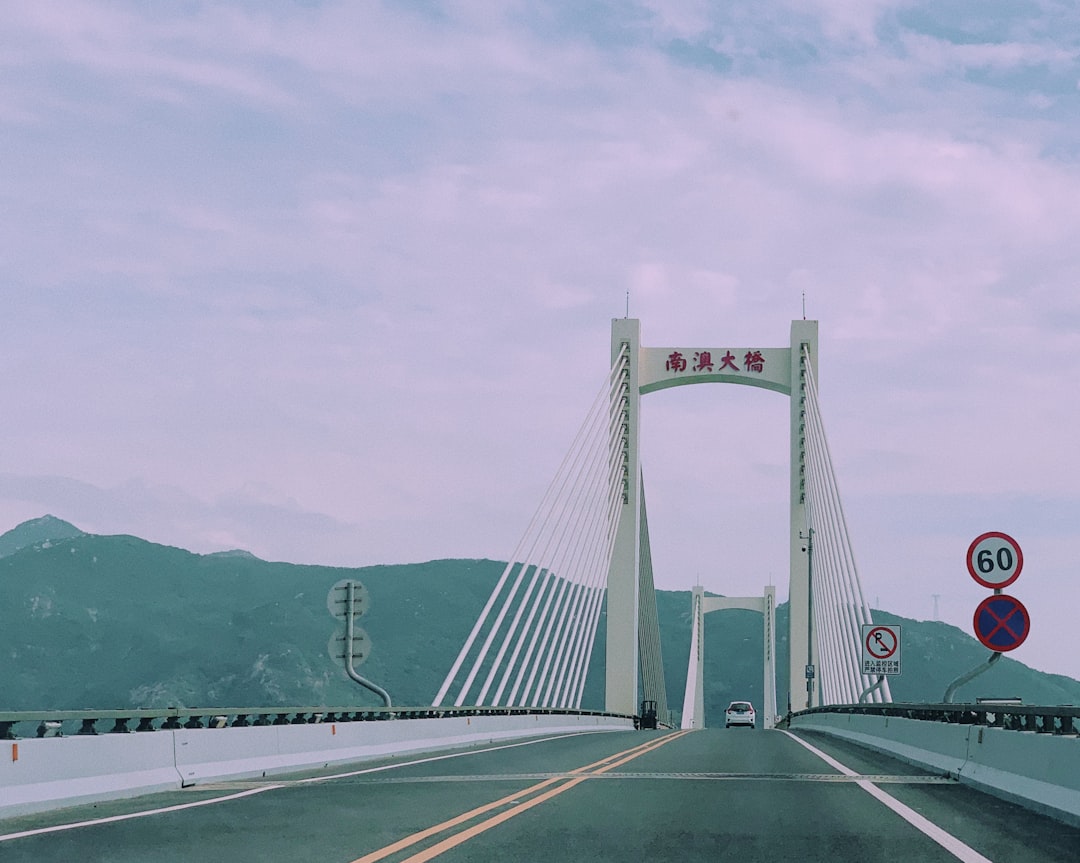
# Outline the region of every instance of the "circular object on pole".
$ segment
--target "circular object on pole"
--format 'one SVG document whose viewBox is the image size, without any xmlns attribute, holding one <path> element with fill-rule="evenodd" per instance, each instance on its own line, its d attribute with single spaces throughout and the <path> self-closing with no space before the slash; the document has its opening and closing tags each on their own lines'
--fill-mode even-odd
<svg viewBox="0 0 1080 863">
<path fill-rule="evenodd" d="M 362 616 L 367 610 L 369 605 L 369 596 L 367 590 L 361 582 L 353 579 L 342 579 L 333 585 L 327 596 L 327 607 L 330 614 L 337 619 L 344 620 L 347 616 L 349 585 L 353 585 L 352 614 L 354 618 Z"/>
<path fill-rule="evenodd" d="M 992 589 L 1001 589 L 1013 583 L 1020 575 L 1023 564 L 1023 554 L 1017 541 L 1007 534 L 999 532 L 987 532 L 977 537 L 968 548 L 966 561 L 969 573 L 976 582 L 985 587 Z"/>
<path fill-rule="evenodd" d="M 899 645 L 899 638 L 893 627 L 877 626 L 867 632 L 865 639 L 865 648 L 869 655 L 875 659 L 883 660 L 892 657 Z"/>
<path fill-rule="evenodd" d="M 338 666 L 345 667 L 351 650 L 353 667 L 358 666 L 365 661 L 371 650 L 371 641 L 364 629 L 354 627 L 352 645 L 348 644 L 346 634 L 343 630 L 339 630 L 332 634 L 328 643 L 328 655 Z"/>
<path fill-rule="evenodd" d="M 1017 648 L 1023 643 L 1030 631 L 1030 618 L 1024 605 L 1017 599 L 1006 594 L 995 594 L 984 599 L 976 609 L 973 621 L 974 631 L 978 639 L 983 645 L 996 652 L 1006 652 Z"/>
</svg>

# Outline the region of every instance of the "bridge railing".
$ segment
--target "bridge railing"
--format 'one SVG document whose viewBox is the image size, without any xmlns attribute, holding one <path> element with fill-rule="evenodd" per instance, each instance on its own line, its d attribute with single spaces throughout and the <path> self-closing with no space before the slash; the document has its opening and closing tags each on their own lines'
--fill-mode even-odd
<svg viewBox="0 0 1080 863">
<path fill-rule="evenodd" d="M 622 719 L 637 719 L 632 716 L 580 709 L 481 706 L 439 707 L 428 706 L 379 708 L 361 707 L 299 706 L 295 707 L 227 707 L 41 711 L 0 712 L 0 740 L 13 740 L 32 735 L 39 738 L 73 733 L 77 735 L 96 735 L 102 733 L 148 732 L 162 730 L 293 725 L 484 716 L 563 715 L 608 717 Z"/>
<path fill-rule="evenodd" d="M 1080 731 L 1080 705 L 1043 706 L 1002 703 L 888 703 L 884 704 L 863 704 L 829 705 L 802 711 L 791 716 L 810 716 L 824 714 L 842 714 L 892 717 L 962 725 L 971 725 L 1010 730 L 1059 735 L 1078 735 Z"/>
</svg>

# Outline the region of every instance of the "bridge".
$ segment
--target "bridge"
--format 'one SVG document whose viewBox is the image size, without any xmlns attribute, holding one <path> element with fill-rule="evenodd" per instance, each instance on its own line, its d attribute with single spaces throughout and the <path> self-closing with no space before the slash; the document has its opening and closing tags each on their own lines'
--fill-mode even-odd
<svg viewBox="0 0 1080 863">
<path fill-rule="evenodd" d="M 1080 746 L 1077 708 L 893 704 L 886 676 L 866 672 L 860 654 L 861 628 L 873 623 L 855 564 L 817 396 L 818 322 L 793 321 L 788 346 L 644 346 L 638 320 L 612 321 L 611 365 L 580 431 L 430 706 L 339 709 L 326 706 L 0 715 L 0 859 L 186 860 L 194 856 L 233 860 L 322 859 L 328 860 L 739 859 L 869 860 L 890 855 L 907 860 L 1074 860 L 1080 844 Z M 663 388 L 707 383 L 752 386 L 778 393 L 790 402 L 789 687 L 777 693 L 775 590 L 750 584 L 745 597 L 713 597 L 695 588 L 689 610 L 692 636 L 680 712 L 670 707 L 664 678 L 639 442 L 644 397 Z M 758 705 L 760 730 L 706 728 L 703 696 L 704 614 L 729 607 L 761 612 L 764 703 Z M 604 618 L 604 710 L 583 710 L 581 698 Z"/>
<path fill-rule="evenodd" d="M 625 318 L 612 321 L 611 367 L 574 444 L 435 699 L 435 703 L 520 704 L 563 707 L 580 705 L 584 676 L 602 607 L 606 607 L 606 710 L 633 714 L 644 700 L 657 703 L 660 716 L 671 723 L 661 658 L 640 446 L 643 396 L 663 389 L 698 384 L 742 385 L 773 391 L 790 400 L 789 681 L 805 681 L 805 689 L 784 692 L 786 709 L 802 710 L 820 704 L 891 700 L 887 678 L 864 673 L 859 648 L 861 627 L 873 621 L 861 587 L 834 474 L 817 395 L 818 322 L 792 321 L 790 345 L 778 348 L 736 345 L 653 347 L 642 346 L 639 320 Z M 774 595 L 763 584 L 757 597 L 720 599 L 694 594 L 693 639 L 680 724 L 684 729 L 704 726 L 701 673 L 705 613 L 725 607 L 758 609 L 764 616 L 764 724 L 771 728 L 776 716 Z"/>
</svg>

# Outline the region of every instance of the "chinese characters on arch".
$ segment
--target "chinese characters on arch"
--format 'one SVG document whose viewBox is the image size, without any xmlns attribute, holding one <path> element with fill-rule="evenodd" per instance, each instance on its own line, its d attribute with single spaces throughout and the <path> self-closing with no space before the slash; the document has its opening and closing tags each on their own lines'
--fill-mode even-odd
<svg viewBox="0 0 1080 863">
<path fill-rule="evenodd" d="M 722 373 L 726 372 L 760 374 L 765 371 L 765 358 L 760 350 L 748 350 L 740 359 L 728 349 L 714 359 L 714 352 L 710 350 L 693 351 L 688 358 L 682 351 L 674 350 L 668 354 L 665 366 L 666 371 L 678 374 L 687 372 L 696 373 Z"/>
</svg>

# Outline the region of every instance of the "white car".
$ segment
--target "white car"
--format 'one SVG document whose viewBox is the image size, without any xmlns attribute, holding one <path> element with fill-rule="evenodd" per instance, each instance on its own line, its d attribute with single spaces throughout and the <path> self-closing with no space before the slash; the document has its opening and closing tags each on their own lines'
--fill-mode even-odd
<svg viewBox="0 0 1080 863">
<path fill-rule="evenodd" d="M 753 706 L 750 702 L 744 701 L 733 701 L 729 705 L 725 712 L 725 728 L 729 728 L 734 725 L 744 725 L 754 728 L 756 723 L 756 714 Z"/>
</svg>

